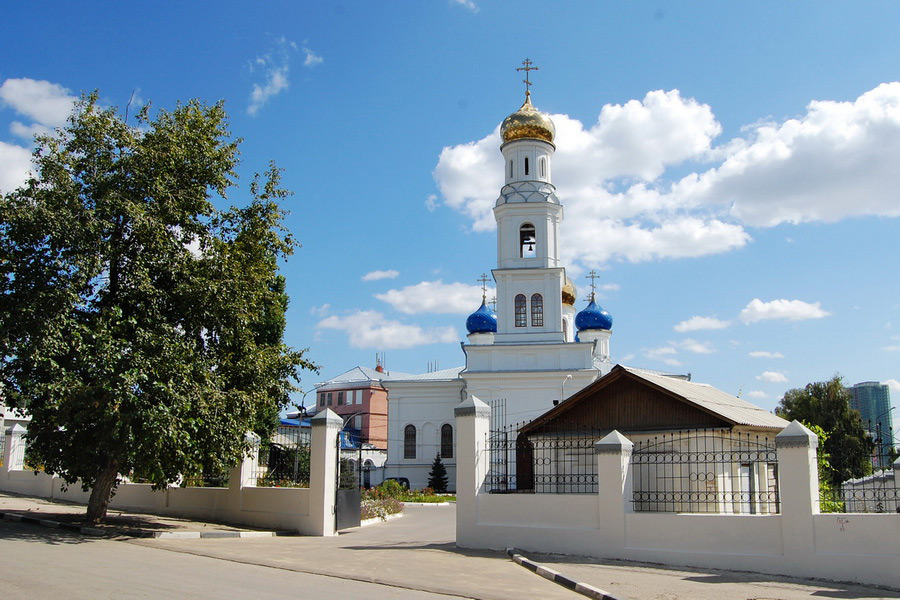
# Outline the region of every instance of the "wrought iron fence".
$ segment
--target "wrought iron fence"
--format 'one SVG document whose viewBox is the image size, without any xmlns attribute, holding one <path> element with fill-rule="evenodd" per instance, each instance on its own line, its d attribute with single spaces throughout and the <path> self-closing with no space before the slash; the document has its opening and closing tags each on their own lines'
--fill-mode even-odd
<svg viewBox="0 0 900 600">
<path fill-rule="evenodd" d="M 562 428 L 549 432 L 527 435 L 519 433 L 521 425 L 513 425 L 497 430 L 491 431 L 486 441 L 486 449 L 489 467 L 485 483 L 487 492 L 496 493 L 597 493 L 597 469 L 593 445 L 599 438 L 599 434 Z"/>
<path fill-rule="evenodd" d="M 296 427 L 281 427 L 271 440 L 260 445 L 258 456 L 257 465 L 252 474 L 252 480 L 258 487 L 308 487 L 310 474 L 310 434 L 308 430 Z"/>
<path fill-rule="evenodd" d="M 897 454 L 892 445 L 874 443 L 871 457 L 866 462 L 856 463 L 846 457 L 840 458 L 827 455 L 822 447 L 819 448 L 820 512 L 853 513 L 900 513 L 900 462 L 897 462 Z M 855 463 L 855 468 L 861 472 L 859 476 L 834 485 L 830 480 L 834 477 L 825 465 L 826 461 L 830 465 L 839 464 L 846 465 Z M 844 448 L 831 449 L 835 453 L 842 453 Z"/>
<path fill-rule="evenodd" d="M 633 507 L 635 511 L 750 514 L 774 514 L 780 511 L 777 456 L 774 440 L 747 433 L 736 433 L 729 430 L 693 430 L 653 436 L 635 441 L 631 462 L 633 489 Z"/>
</svg>

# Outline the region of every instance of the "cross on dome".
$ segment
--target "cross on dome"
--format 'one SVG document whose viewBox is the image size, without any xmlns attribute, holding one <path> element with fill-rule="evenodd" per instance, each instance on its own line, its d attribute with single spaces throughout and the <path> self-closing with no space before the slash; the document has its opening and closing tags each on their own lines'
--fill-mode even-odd
<svg viewBox="0 0 900 600">
<path fill-rule="evenodd" d="M 523 81 L 526 85 L 526 96 L 530 96 L 530 86 L 533 84 L 530 81 L 530 70 L 539 70 L 539 67 L 533 67 L 533 63 L 530 59 L 526 58 L 522 63 L 523 67 L 516 68 L 517 71 L 525 71 L 526 75 Z"/>
</svg>

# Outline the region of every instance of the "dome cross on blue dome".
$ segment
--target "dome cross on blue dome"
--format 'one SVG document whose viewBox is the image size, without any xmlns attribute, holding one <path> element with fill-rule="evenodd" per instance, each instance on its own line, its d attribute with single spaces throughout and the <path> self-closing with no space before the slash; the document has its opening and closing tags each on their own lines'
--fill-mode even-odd
<svg viewBox="0 0 900 600">
<path fill-rule="evenodd" d="M 490 280 L 484 272 L 479 280 L 482 284 L 482 303 L 479 309 L 469 315 L 466 321 L 466 328 L 470 334 L 491 333 L 496 333 L 497 329 L 497 318 L 495 313 L 488 305 L 486 299 L 486 290 L 487 282 Z"/>
<path fill-rule="evenodd" d="M 595 297 L 596 286 L 595 281 L 597 277 L 596 270 L 591 270 L 587 278 L 591 279 L 591 292 L 588 306 L 577 314 L 575 318 L 575 323 L 576 327 L 579 332 L 589 330 L 611 330 L 613 319 L 611 314 L 600 306 L 596 304 Z"/>
</svg>

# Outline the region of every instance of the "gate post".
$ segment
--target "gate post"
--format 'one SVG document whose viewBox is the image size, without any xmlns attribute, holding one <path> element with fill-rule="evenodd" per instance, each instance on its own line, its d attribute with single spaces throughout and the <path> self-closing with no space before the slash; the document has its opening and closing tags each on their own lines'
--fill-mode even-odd
<svg viewBox="0 0 900 600">
<path fill-rule="evenodd" d="M 337 477 L 337 437 L 343 423 L 341 418 L 328 408 L 311 418 L 310 477 L 310 517 L 313 524 L 312 535 L 327 536 L 336 536 L 335 521 Z"/>
<path fill-rule="evenodd" d="M 818 439 L 816 435 L 796 419 L 775 436 L 777 452 L 783 550 L 786 560 L 810 560 L 815 553 L 815 536 L 813 515 L 818 513 L 819 489 L 816 449 L 818 445 Z"/>
<path fill-rule="evenodd" d="M 632 478 L 630 464 L 634 444 L 615 429 L 595 444 L 594 449 L 597 461 L 598 504 L 599 516 L 599 539 L 604 547 L 604 552 L 620 557 L 626 546 L 626 521 L 627 513 L 632 512 L 631 498 L 632 494 Z"/>
<path fill-rule="evenodd" d="M 457 546 L 477 545 L 478 497 L 487 474 L 489 457 L 486 451 L 486 444 L 490 426 L 491 408 L 475 396 L 472 396 L 455 407 L 454 411 L 457 429 L 456 450 L 456 484 L 457 506 L 456 527 Z"/>
</svg>

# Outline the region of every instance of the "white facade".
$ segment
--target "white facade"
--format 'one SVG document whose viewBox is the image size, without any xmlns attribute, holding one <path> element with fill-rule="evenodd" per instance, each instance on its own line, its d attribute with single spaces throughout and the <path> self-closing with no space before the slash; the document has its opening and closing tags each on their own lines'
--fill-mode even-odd
<svg viewBox="0 0 900 600">
<path fill-rule="evenodd" d="M 584 332 L 580 342 L 575 339 L 575 291 L 560 260 L 560 227 L 564 213 L 552 183 L 553 125 L 549 118 L 537 112 L 527 96 L 525 104 L 502 125 L 505 181 L 493 211 L 497 222 L 497 267 L 492 272 L 497 291 L 496 331 L 473 331 L 462 345 L 466 367 L 401 379 L 384 380 L 389 393 L 388 459 L 384 469 L 387 477 L 408 478 L 411 488 L 425 487 L 434 457 L 441 450 L 441 428 L 454 423 L 453 410 L 461 401 L 474 396 L 487 403 L 502 402 L 507 423 L 525 422 L 551 409 L 555 403 L 581 389 L 611 370 L 609 342 L 610 330 Z M 443 459 L 452 483 L 455 479 L 455 458 Z M 416 428 L 416 453 L 410 452 L 409 427 Z"/>
</svg>

